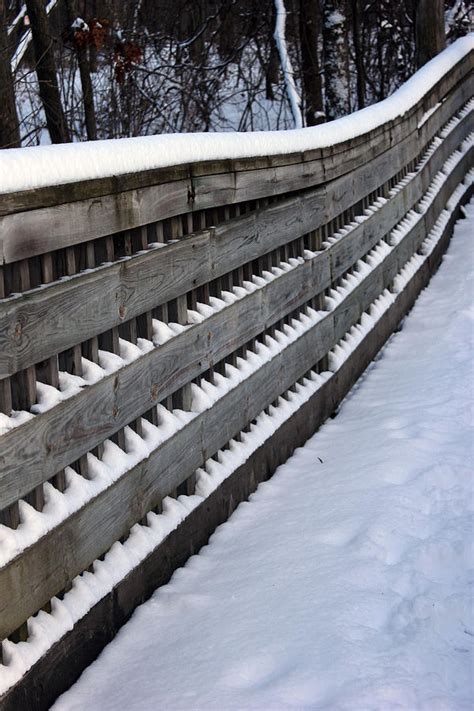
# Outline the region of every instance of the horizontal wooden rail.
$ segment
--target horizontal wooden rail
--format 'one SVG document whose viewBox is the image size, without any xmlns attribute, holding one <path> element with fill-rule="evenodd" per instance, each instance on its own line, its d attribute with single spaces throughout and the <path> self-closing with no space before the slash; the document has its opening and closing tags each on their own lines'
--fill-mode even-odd
<svg viewBox="0 0 474 711">
<path fill-rule="evenodd" d="M 182 200 L 178 212 L 186 211 L 188 207 L 187 187 L 191 188 L 191 180 L 230 173 L 235 175 L 234 188 L 241 174 L 243 186 L 248 183 L 248 173 L 256 173 L 255 183 L 251 186 L 251 190 L 262 188 L 261 196 L 270 194 L 274 191 L 287 193 L 286 182 L 288 168 L 295 166 L 295 180 L 304 171 L 305 184 L 291 189 L 307 188 L 310 174 L 312 186 L 338 177 L 352 170 L 363 162 L 368 162 L 377 155 L 377 145 L 386 150 L 386 137 L 391 135 L 389 146 L 395 144 L 400 138 L 416 128 L 430 109 L 450 94 L 453 89 L 472 74 L 472 55 L 466 55 L 456 66 L 429 90 L 422 100 L 409 111 L 398 119 L 353 139 L 315 151 L 245 159 L 206 162 L 127 174 L 29 190 L 12 194 L 0 194 L 0 216 L 68 203 L 79 202 L 86 197 L 92 200 L 106 196 L 174 183 L 169 192 L 180 194 L 180 181 L 189 182 L 182 194 Z M 235 201 L 249 199 L 249 196 L 240 196 L 238 200 L 226 191 L 225 197 L 219 194 L 219 202 L 208 206 Z M 264 189 L 266 169 L 282 168 L 281 173 L 273 173 Z M 172 216 L 172 212 L 166 214 L 167 204 L 162 204 L 163 210 L 157 219 Z M 315 168 L 323 159 L 325 163 L 325 170 Z M 315 162 L 313 170 L 306 164 Z M 250 200 L 259 197 L 252 193 Z M 381 138 L 381 143 L 377 144 L 376 138 Z M 130 225 L 118 229 L 127 229 Z"/>
<path fill-rule="evenodd" d="M 153 172 L 155 184 L 127 191 L 122 180 L 106 179 L 110 192 L 73 202 L 70 185 L 47 189 L 46 194 L 55 192 L 63 197 L 58 200 L 61 204 L 48 208 L 43 206 L 47 199 L 36 209 L 30 209 L 36 198 L 29 192 L 29 206 L 25 212 L 7 214 L 0 218 L 0 263 L 13 261 L 82 242 L 190 211 L 205 209 L 313 187 L 351 172 L 361 164 L 369 162 L 411 133 L 416 132 L 425 112 L 437 104 L 440 98 L 453 90 L 455 94 L 457 85 L 470 71 L 470 63 L 466 59 L 415 109 L 397 121 L 351 142 L 332 148 L 317 150 L 315 154 L 286 156 L 277 158 L 195 165 L 192 170 L 183 166 L 172 171 L 166 170 L 163 178 L 167 182 L 160 183 L 160 172 Z M 467 82 L 461 88 L 461 104 L 472 94 L 472 77 L 468 76 Z M 423 134 L 437 131 L 434 117 L 430 117 L 421 128 Z M 14 209 L 14 199 L 12 195 L 3 207 L 3 213 Z M 85 195 L 94 190 L 94 181 L 89 181 L 83 188 Z M 179 179 L 172 179 L 176 172 Z M 443 121 L 443 110 L 439 114 Z"/>
<path fill-rule="evenodd" d="M 208 368 L 325 289 L 349 269 L 380 240 L 380 234 L 387 234 L 419 200 L 428 186 L 427 180 L 438 172 L 452 151 L 474 129 L 474 115 L 471 111 L 434 151 L 418 172 L 391 198 L 342 238 L 292 271 L 285 273 L 256 292 L 252 293 L 201 323 L 190 327 L 183 333 L 92 386 L 88 387 L 41 416 L 41 427 L 32 420 L 4 435 L 0 458 L 0 500 L 8 505 L 53 476 L 55 472 L 74 461 L 125 425 L 192 379 L 205 372 Z M 463 162 L 457 173 L 465 169 Z M 232 336 L 228 338 L 230 323 Z M 445 200 L 442 192 L 440 204 Z M 459 173 L 454 179 L 459 182 Z"/>
<path fill-rule="evenodd" d="M 425 220 L 436 221 L 457 181 L 448 179 L 439 192 L 443 199 L 433 201 L 428 209 L 387 256 L 337 307 L 297 340 L 223 397 L 211 408 L 200 414 L 159 447 L 146 459 L 127 472 L 86 505 L 0 570 L 0 620 L 6 620 L 0 626 L 0 636 L 6 636 L 58 592 L 77 574 L 102 554 L 172 490 L 242 430 L 245 425 L 301 377 L 337 343 L 370 305 L 390 284 L 407 260 L 417 251 L 426 235 Z M 474 148 L 457 164 L 456 173 L 459 180 L 473 160 Z M 27 574 L 30 593 L 25 596 L 22 583 Z"/>
<path fill-rule="evenodd" d="M 420 150 L 416 133 L 380 156 L 370 164 L 362 166 L 353 172 L 322 187 L 222 225 L 182 239 L 174 243 L 95 270 L 6 300 L 0 306 L 0 379 L 113 327 L 183 293 L 188 286 L 197 287 L 222 275 L 286 242 L 290 233 L 294 239 L 328 222 L 398 172 L 402 166 L 412 161 Z"/>
<path fill-rule="evenodd" d="M 472 196 L 472 187 L 458 200 L 436 248 L 397 297 L 392 305 L 337 372 L 330 377 L 293 416 L 288 419 L 239 467 L 209 496 L 187 516 L 181 524 L 116 586 L 93 606 L 62 639 L 52 645 L 48 651 L 2 699 L 6 711 L 13 711 L 31 705 L 30 700 L 35 699 L 37 709 L 48 709 L 56 698 L 75 682 L 84 668 L 92 663 L 104 646 L 114 638 L 119 628 L 129 619 L 135 608 L 150 596 L 159 586 L 167 583 L 176 567 L 185 563 L 191 551 L 195 553 L 205 544 L 216 527 L 225 521 L 240 502 L 245 500 L 276 466 L 286 460 L 296 447 L 301 446 L 335 409 L 362 372 L 375 356 L 410 308 L 436 268 L 449 241 L 454 224 L 459 214 L 459 206 Z M 75 664 L 70 663 L 69 658 L 75 659 Z"/>
</svg>

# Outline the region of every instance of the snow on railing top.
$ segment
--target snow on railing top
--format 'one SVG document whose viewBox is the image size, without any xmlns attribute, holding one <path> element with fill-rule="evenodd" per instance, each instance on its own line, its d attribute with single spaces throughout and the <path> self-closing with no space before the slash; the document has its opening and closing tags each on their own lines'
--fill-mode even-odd
<svg viewBox="0 0 474 711">
<path fill-rule="evenodd" d="M 390 97 L 378 103 L 332 122 L 308 128 L 283 131 L 174 134 L 13 149 L 0 150 L 0 193 L 11 193 L 29 189 L 126 174 L 198 162 L 281 155 L 308 151 L 326 147 L 360 136 L 404 114 L 417 104 L 434 85 L 474 48 L 474 32 L 459 39 L 422 68 Z"/>
</svg>

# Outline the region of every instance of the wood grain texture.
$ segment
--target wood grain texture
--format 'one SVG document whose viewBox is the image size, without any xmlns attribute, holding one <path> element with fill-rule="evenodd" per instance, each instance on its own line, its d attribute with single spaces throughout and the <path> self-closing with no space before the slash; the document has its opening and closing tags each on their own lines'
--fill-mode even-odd
<svg viewBox="0 0 474 711">
<path fill-rule="evenodd" d="M 325 289 L 349 269 L 398 223 L 405 213 L 421 198 L 432 160 L 440 168 L 451 151 L 451 144 L 443 151 L 444 142 L 416 176 L 394 197 L 365 221 L 325 251 L 271 283 L 182 334 L 69 400 L 3 436 L 0 452 L 0 508 L 17 500 L 36 485 L 47 480 L 63 467 L 74 461 L 135 418 L 235 350 Z M 459 172 L 466 170 L 470 159 L 466 158 Z M 465 133 L 459 133 L 455 139 L 461 139 Z"/>
<path fill-rule="evenodd" d="M 290 234 L 294 239 L 307 234 L 346 210 L 391 177 L 416 155 L 418 145 L 414 134 L 377 158 L 369 165 L 363 165 L 348 175 L 333 181 L 322 187 L 234 219 L 215 228 L 186 237 L 164 247 L 114 263 L 31 292 L 11 297 L 0 304 L 0 378 L 5 377 L 29 365 L 43 360 L 91 338 L 225 274 L 285 244 Z"/>
<path fill-rule="evenodd" d="M 95 199 L 114 194 L 172 183 L 189 182 L 191 175 L 198 176 L 229 173 L 242 173 L 252 171 L 261 171 L 273 166 L 285 167 L 301 162 L 326 161 L 324 179 L 333 179 L 353 169 L 354 165 L 344 160 L 349 150 L 367 146 L 375 142 L 380 134 L 385 132 L 385 126 L 373 131 L 330 147 L 300 154 L 285 154 L 268 158 L 259 157 L 232 161 L 210 161 L 197 164 L 176 166 L 91 180 L 24 191 L 12 194 L 0 194 L 0 215 L 4 215 L 88 199 Z M 403 116 L 389 123 L 387 127 L 392 135 L 399 134 L 401 125 L 405 135 L 416 127 L 426 111 L 432 108 L 440 99 L 454 94 L 466 77 L 472 76 L 472 71 L 474 52 L 467 55 L 425 95 L 421 101 Z M 281 184 L 279 192 L 285 192 L 285 187 Z"/>
<path fill-rule="evenodd" d="M 350 328 L 377 297 L 391 282 L 394 276 L 419 247 L 426 234 L 424 230 L 424 217 L 420 219 L 403 239 L 342 303 L 314 326 L 202 414 L 197 415 L 192 421 L 109 487 L 0 571 L 0 620 L 9 620 L 0 630 L 0 636 L 6 636 L 105 551 L 170 492 L 174 490 L 210 457 L 243 429 L 248 423 L 317 363 Z M 22 582 L 27 570 L 31 593 L 26 594 Z M 442 208 L 434 201 L 425 215 L 429 215 Z"/>
<path fill-rule="evenodd" d="M 212 363 L 218 362 L 270 326 L 327 287 L 330 282 L 328 254 L 323 253 L 296 268 L 210 317 L 200 324 L 195 325 L 154 350 L 43 414 L 2 436 L 0 454 L 0 508 L 18 499 L 38 482 L 47 480 L 56 471 L 90 450 L 100 442 L 209 368 Z"/>
<path fill-rule="evenodd" d="M 43 189 L 45 207 L 32 208 L 42 191 L 29 191 L 23 196 L 0 196 L 0 214 L 15 210 L 20 199 L 27 211 L 7 214 L 0 218 L 0 263 L 12 261 L 135 227 L 193 210 L 208 208 L 315 186 L 349 173 L 362 164 L 368 162 L 413 132 L 419 133 L 417 126 L 425 111 L 435 105 L 440 96 L 444 97 L 451 91 L 467 91 L 457 85 L 465 76 L 471 82 L 469 61 L 463 60 L 439 87 L 435 87 L 423 101 L 404 116 L 367 134 L 334 146 L 306 153 L 235 161 L 211 162 L 168 168 L 163 171 L 150 171 L 149 180 L 153 177 L 156 184 L 149 184 L 143 174 L 139 177 L 125 176 Z M 424 137 L 428 140 L 441 127 L 447 108 L 441 105 L 423 126 Z M 449 96 L 444 103 L 449 105 L 460 100 Z M 106 185 L 110 192 L 103 192 Z M 438 93 L 445 88 L 446 94 Z"/>
<path fill-rule="evenodd" d="M 135 608 L 151 595 L 158 586 L 167 583 L 174 570 L 205 545 L 216 526 L 225 521 L 239 503 L 247 498 L 259 483 L 270 476 L 278 464 L 283 461 L 315 431 L 335 409 L 412 306 L 421 290 L 437 267 L 448 244 L 455 222 L 459 214 L 458 205 L 446 226 L 443 236 L 433 253 L 398 296 L 393 304 L 337 372 L 288 420 L 196 509 L 175 530 L 88 613 L 26 673 L 22 680 L 0 699 L 0 707 L 6 711 L 15 711 L 20 708 L 48 709 L 57 697 L 77 679 L 82 670 L 94 660 L 100 651 L 115 635 L 119 627 L 127 621 Z M 472 193 L 472 187 L 459 202 L 464 203 Z"/>
</svg>

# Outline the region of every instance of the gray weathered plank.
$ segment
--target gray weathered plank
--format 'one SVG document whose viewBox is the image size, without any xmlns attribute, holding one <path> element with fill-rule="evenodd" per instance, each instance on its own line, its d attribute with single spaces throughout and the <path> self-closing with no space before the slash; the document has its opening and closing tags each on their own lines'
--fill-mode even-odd
<svg viewBox="0 0 474 711">
<path fill-rule="evenodd" d="M 38 483 L 46 480 L 58 470 L 91 449 L 104 439 L 193 378 L 205 371 L 212 363 L 217 362 L 327 287 L 346 271 L 396 225 L 403 216 L 421 197 L 425 171 L 430 165 L 426 164 L 404 189 L 361 224 L 327 250 L 249 296 L 187 331 L 174 339 L 46 413 L 3 436 L 0 457 L 0 506 L 16 500 Z M 442 165 L 445 159 L 441 145 L 431 159 Z M 234 324 L 229 338 L 228 323 Z M 331 266 L 331 276 L 328 275 L 328 259 Z M 207 333 L 213 334 L 208 342 Z"/>
<path fill-rule="evenodd" d="M 102 441 L 197 376 L 292 311 L 330 285 L 329 254 L 324 252 L 208 318 L 204 322 L 195 325 L 116 372 L 32 420 L 2 436 L 0 452 L 0 508 L 19 498 L 37 483 L 45 481 L 60 468 L 77 459 Z"/>
<path fill-rule="evenodd" d="M 363 165 L 348 176 L 344 176 L 320 188 L 225 223 L 212 230 L 187 237 L 163 248 L 130 258 L 31 292 L 11 297 L 0 304 L 0 378 L 5 377 L 29 364 L 38 362 L 109 329 L 226 273 L 284 244 L 290 234 L 293 240 L 310 232 L 339 214 L 394 175 L 414 154 L 417 136 L 413 135 L 380 156 L 371 165 Z"/>
<path fill-rule="evenodd" d="M 195 176 L 230 173 L 241 173 L 254 170 L 258 171 L 273 166 L 289 166 L 302 160 L 306 162 L 325 160 L 326 179 L 333 179 L 353 168 L 344 160 L 351 149 L 368 145 L 380 134 L 380 128 L 334 146 L 301 154 L 289 154 L 273 156 L 268 158 L 252 158 L 236 161 L 210 161 L 197 164 L 173 166 L 169 168 L 152 170 L 41 188 L 28 190 L 12 194 L 0 194 L 0 215 L 8 214 L 61 204 L 65 202 L 75 202 L 87 198 L 91 200 L 118 193 L 182 181 L 189 184 L 191 169 Z M 400 125 L 405 135 L 414 129 L 425 112 L 436 104 L 439 100 L 454 92 L 467 76 L 472 73 L 473 51 L 457 63 L 411 110 L 391 123 L 388 128 L 399 136 Z M 280 191 L 285 192 L 285 186 L 281 184 Z M 382 126 L 382 134 L 386 130 Z"/>
<path fill-rule="evenodd" d="M 131 228 L 195 209 L 202 209 L 313 186 L 350 172 L 363 162 L 368 162 L 407 135 L 407 126 L 412 126 L 412 132 L 418 132 L 415 119 L 419 112 L 414 111 L 389 126 L 389 133 L 382 127 L 354 142 L 356 147 L 352 148 L 345 143 L 316 152 L 319 159 L 308 160 L 309 156 L 299 155 L 280 157 L 281 166 L 276 157 L 265 159 L 252 159 L 249 164 L 256 167 L 248 169 L 249 161 L 242 163 L 248 170 L 239 170 L 239 161 L 227 161 L 213 166 L 206 163 L 176 168 L 177 174 L 185 177 L 156 185 L 146 185 L 130 190 L 95 196 L 89 199 L 70 202 L 72 189 L 69 185 L 56 187 L 63 192 L 63 203 L 49 208 L 31 209 L 31 203 L 27 211 L 0 217 L 0 262 L 8 262 Z M 439 129 L 445 109 L 442 104 L 422 128 L 427 138 Z M 172 169 L 166 169 L 165 176 L 168 180 L 174 174 Z M 120 179 L 110 183 L 120 187 Z M 155 178 L 159 181 L 159 172 L 154 171 Z M 208 175 L 211 168 L 216 173 Z M 82 189 L 87 190 L 88 182 Z"/>
<path fill-rule="evenodd" d="M 69 582 L 71 578 L 85 568 L 124 534 L 165 496 L 190 475 L 260 412 L 319 361 L 338 339 L 359 317 L 361 313 L 388 284 L 384 280 L 393 278 L 386 264 L 396 263 L 398 269 L 404 243 L 409 242 L 413 250 L 417 249 L 425 235 L 421 218 L 415 226 L 375 270 L 365 278 L 353 298 L 358 308 L 351 310 L 349 319 L 345 301 L 289 346 L 222 398 L 209 410 L 199 415 L 175 435 L 160 446 L 146 459 L 127 472 L 106 490 L 28 549 L 0 571 L 0 620 L 9 620 L 0 629 L 0 636 L 6 636 Z M 25 595 L 21 581 L 27 573 L 30 594 Z M 427 212 L 433 212 L 437 206 L 434 202 Z M 343 313 L 344 327 L 337 321 Z"/>
</svg>

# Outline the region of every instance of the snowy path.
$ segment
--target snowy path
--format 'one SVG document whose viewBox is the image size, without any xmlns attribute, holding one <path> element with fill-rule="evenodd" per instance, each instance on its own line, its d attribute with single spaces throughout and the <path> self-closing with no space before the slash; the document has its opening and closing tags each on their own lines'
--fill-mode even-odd
<svg viewBox="0 0 474 711">
<path fill-rule="evenodd" d="M 347 398 L 335 420 L 331 420 L 266 483 L 213 535 L 211 542 L 145 604 L 73 688 L 58 701 L 54 710 L 114 711 L 240 709 L 424 709 L 428 711 L 471 709 L 474 702 L 473 684 L 474 622 L 472 613 L 473 553 L 472 425 L 474 298 L 474 205 L 468 207 L 469 220 L 460 222 L 444 263 L 399 332 Z"/>
</svg>

